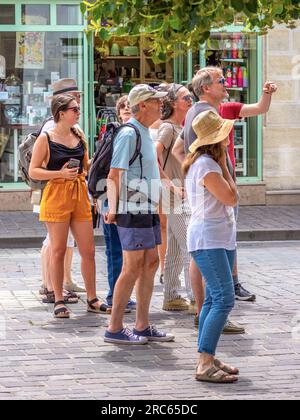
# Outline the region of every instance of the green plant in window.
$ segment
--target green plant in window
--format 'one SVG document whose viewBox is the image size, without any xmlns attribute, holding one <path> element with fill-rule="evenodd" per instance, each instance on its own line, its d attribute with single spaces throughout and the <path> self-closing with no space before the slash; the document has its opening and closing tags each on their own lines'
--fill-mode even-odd
<svg viewBox="0 0 300 420">
<path fill-rule="evenodd" d="M 114 36 L 135 37 L 139 35 L 150 36 L 152 40 L 150 51 L 155 62 L 163 61 L 169 56 L 174 54 L 174 44 L 181 44 L 185 47 L 195 50 L 210 37 L 210 31 L 238 23 L 244 25 L 246 32 L 255 30 L 263 34 L 273 27 L 274 22 L 288 25 L 291 29 L 296 26 L 296 20 L 300 18 L 300 1 L 294 0 L 247 0 L 243 1 L 237 0 L 114 0 L 91 0 L 81 2 L 81 12 L 86 15 L 89 23 L 87 32 L 95 32 L 104 45 Z"/>
</svg>

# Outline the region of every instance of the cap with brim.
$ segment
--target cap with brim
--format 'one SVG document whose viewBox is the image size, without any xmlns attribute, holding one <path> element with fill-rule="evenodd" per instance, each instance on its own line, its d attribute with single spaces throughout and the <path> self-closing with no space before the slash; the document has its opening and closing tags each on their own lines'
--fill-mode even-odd
<svg viewBox="0 0 300 420">
<path fill-rule="evenodd" d="M 221 142 L 227 138 L 232 130 L 236 120 L 230 120 L 221 118 L 216 112 L 210 110 L 202 113 L 197 116 L 193 121 L 192 125 L 194 130 L 197 135 L 197 139 L 190 145 L 189 150 L 192 154 L 200 147 L 207 145 L 217 144 L 217 143 Z"/>
<path fill-rule="evenodd" d="M 131 90 L 129 94 L 128 99 L 130 106 L 134 106 L 137 105 L 142 102 L 151 99 L 160 99 L 167 96 L 169 92 L 164 92 L 155 90 L 155 89 L 148 85 L 144 84 L 141 84 L 136 86 Z"/>
</svg>

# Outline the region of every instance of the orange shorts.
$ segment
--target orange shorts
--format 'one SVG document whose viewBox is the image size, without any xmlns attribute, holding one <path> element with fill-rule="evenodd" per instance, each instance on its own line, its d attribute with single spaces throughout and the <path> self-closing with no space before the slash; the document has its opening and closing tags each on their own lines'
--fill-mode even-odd
<svg viewBox="0 0 300 420">
<path fill-rule="evenodd" d="M 58 223 L 67 222 L 74 220 L 83 222 L 88 221 L 92 221 L 91 205 L 89 199 L 85 179 L 83 175 L 79 175 L 75 181 L 71 181 L 63 179 L 57 179 L 49 181 L 44 190 L 40 208 L 40 221 Z"/>
</svg>

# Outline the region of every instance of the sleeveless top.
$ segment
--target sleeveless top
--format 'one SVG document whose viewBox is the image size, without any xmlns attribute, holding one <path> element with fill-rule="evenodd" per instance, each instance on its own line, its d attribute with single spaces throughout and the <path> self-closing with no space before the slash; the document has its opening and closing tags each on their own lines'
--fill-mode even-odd
<svg viewBox="0 0 300 420">
<path fill-rule="evenodd" d="M 47 166 L 47 170 L 54 171 L 59 171 L 71 158 L 80 160 L 80 164 L 79 173 L 83 173 L 83 165 L 85 150 L 83 142 L 79 140 L 79 142 L 77 146 L 73 148 L 70 148 L 60 143 L 53 142 L 50 138 L 48 132 L 44 132 L 47 136 L 48 140 L 50 155 L 49 161 Z"/>
</svg>

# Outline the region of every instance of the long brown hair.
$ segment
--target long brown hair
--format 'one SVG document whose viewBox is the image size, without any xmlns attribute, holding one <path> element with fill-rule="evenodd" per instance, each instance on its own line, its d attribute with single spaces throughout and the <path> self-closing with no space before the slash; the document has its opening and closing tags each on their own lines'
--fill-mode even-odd
<svg viewBox="0 0 300 420">
<path fill-rule="evenodd" d="M 76 102 L 76 98 L 70 94 L 60 94 L 62 95 L 57 95 L 53 97 L 51 104 L 51 110 L 53 118 L 55 123 L 59 122 L 60 118 L 60 113 L 61 111 L 65 111 L 67 110 L 70 103 L 75 100 Z M 83 145 L 85 150 L 87 150 L 87 142 L 84 133 L 79 129 L 75 127 L 71 127 L 71 132 L 80 140 Z"/>
<path fill-rule="evenodd" d="M 209 155 L 210 156 L 218 163 L 221 157 L 223 152 L 222 149 L 221 142 L 218 143 L 209 145 L 202 146 L 197 149 L 194 153 L 189 153 L 184 161 L 182 165 L 182 169 L 184 173 L 185 177 L 186 176 L 190 168 L 195 161 L 201 156 L 205 154 Z"/>
</svg>

